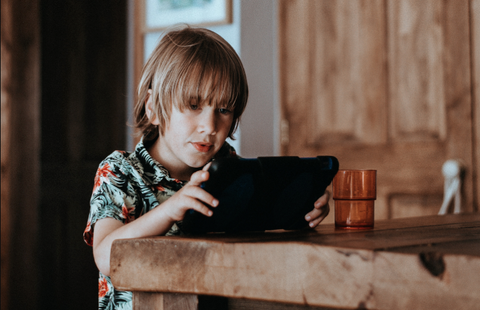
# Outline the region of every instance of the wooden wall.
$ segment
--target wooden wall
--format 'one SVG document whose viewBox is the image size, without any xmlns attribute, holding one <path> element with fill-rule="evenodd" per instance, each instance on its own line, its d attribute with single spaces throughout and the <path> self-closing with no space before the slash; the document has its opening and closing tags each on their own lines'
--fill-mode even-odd
<svg viewBox="0 0 480 310">
<path fill-rule="evenodd" d="M 125 148 L 126 118 L 126 93 L 127 1 L 108 1 L 2 0 L 2 309 L 93 309 L 97 307 L 98 285 L 98 272 L 93 260 L 92 249 L 84 243 L 82 236 L 89 210 L 89 199 L 97 166 L 112 150 Z"/>
</svg>

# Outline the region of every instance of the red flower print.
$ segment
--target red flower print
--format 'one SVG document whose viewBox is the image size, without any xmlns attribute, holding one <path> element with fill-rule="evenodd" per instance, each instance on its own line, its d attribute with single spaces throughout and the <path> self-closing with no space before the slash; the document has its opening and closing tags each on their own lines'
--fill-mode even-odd
<svg viewBox="0 0 480 310">
<path fill-rule="evenodd" d="M 122 207 L 122 215 L 125 219 L 125 223 L 128 223 L 132 221 L 133 220 L 133 216 L 131 216 L 129 212 L 135 208 L 132 208 L 128 209 L 125 204 Z"/>
<path fill-rule="evenodd" d="M 101 178 L 105 178 L 110 174 L 114 176 L 114 177 L 118 177 L 111 171 L 111 168 L 109 164 L 107 162 L 104 166 L 98 169 L 95 178 L 94 183 L 94 187 L 93 191 L 95 192 L 95 191 L 101 184 L 102 183 Z"/>
<path fill-rule="evenodd" d="M 93 246 L 93 235 L 91 229 L 91 223 L 92 222 L 88 221 L 87 226 L 84 231 L 83 237 L 84 235 L 84 240 L 88 246 Z"/>
<path fill-rule="evenodd" d="M 154 186 L 153 184 L 152 189 L 160 192 L 164 192 L 165 190 L 165 188 L 159 184 L 155 185 Z"/>
<path fill-rule="evenodd" d="M 109 291 L 106 279 L 102 277 L 102 278 L 99 279 L 99 298 L 103 298 L 108 292 Z"/>
</svg>

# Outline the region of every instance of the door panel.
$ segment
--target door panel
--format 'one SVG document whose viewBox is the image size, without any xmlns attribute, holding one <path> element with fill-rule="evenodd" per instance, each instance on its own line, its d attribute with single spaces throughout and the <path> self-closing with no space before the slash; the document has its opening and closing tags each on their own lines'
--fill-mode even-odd
<svg viewBox="0 0 480 310">
<path fill-rule="evenodd" d="M 310 11 L 311 28 L 308 32 L 312 35 L 309 50 L 311 90 L 310 95 L 311 108 L 313 115 L 307 119 L 307 127 L 312 129 L 311 133 L 307 135 L 307 143 L 313 147 L 329 141 L 345 140 L 353 142 L 369 144 L 382 143 L 386 142 L 386 111 L 384 102 L 386 101 L 386 88 L 385 51 L 384 47 L 385 29 L 384 8 L 381 2 L 338 1 L 334 2 L 322 1 L 314 1 Z M 362 77 L 372 77 L 367 80 Z"/>
<path fill-rule="evenodd" d="M 345 1 L 310 1 L 293 0 L 280 2 L 279 15 L 280 69 L 282 128 L 282 151 L 283 155 L 311 156 L 325 154 L 335 155 L 339 159 L 341 168 L 378 169 L 376 219 L 384 218 L 435 214 L 439 210 L 443 195 L 442 165 L 449 158 L 459 158 L 466 164 L 464 208 L 471 211 L 473 204 L 472 111 L 470 54 L 469 1 L 405 0 Z"/>
<path fill-rule="evenodd" d="M 408 140 L 433 141 L 444 140 L 446 136 L 444 77 L 445 68 L 443 60 L 444 31 L 441 23 L 443 19 L 444 6 L 442 1 L 390 1 L 388 7 L 389 24 L 388 25 L 389 35 L 388 39 L 389 65 L 390 70 L 389 97 L 391 136 L 395 140 Z"/>
</svg>

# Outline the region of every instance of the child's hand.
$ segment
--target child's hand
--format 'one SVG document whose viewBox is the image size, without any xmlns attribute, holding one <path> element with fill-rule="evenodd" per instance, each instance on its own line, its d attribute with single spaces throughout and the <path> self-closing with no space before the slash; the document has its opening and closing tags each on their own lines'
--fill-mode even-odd
<svg viewBox="0 0 480 310">
<path fill-rule="evenodd" d="M 164 213 L 173 221 L 178 221 L 183 219 L 188 210 L 193 209 L 207 216 L 211 216 L 213 213 L 206 205 L 214 207 L 218 206 L 219 201 L 216 199 L 209 193 L 200 187 L 201 183 L 209 179 L 209 174 L 208 169 L 211 164 L 207 164 L 203 169 L 192 174 L 190 181 L 180 190 L 166 201 L 164 202 L 165 206 Z"/>
<path fill-rule="evenodd" d="M 309 226 L 313 228 L 317 226 L 328 214 L 330 210 L 330 208 L 328 202 L 330 197 L 330 193 L 327 189 L 324 194 L 314 203 L 314 209 L 305 216 L 305 220 L 309 222 Z"/>
</svg>

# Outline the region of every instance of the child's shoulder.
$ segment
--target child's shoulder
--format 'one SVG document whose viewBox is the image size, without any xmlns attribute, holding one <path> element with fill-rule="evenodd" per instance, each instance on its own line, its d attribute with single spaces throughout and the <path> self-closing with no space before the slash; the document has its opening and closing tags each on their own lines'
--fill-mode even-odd
<svg viewBox="0 0 480 310">
<path fill-rule="evenodd" d="M 152 182 L 151 178 L 159 172 L 159 177 L 163 177 L 167 173 L 163 171 L 157 171 L 160 169 L 147 151 L 142 142 L 140 142 L 133 152 L 123 151 L 118 150 L 113 152 L 109 155 L 99 164 L 99 169 L 102 169 L 106 164 L 111 171 L 118 172 L 119 178 L 126 179 L 134 179 L 138 180 L 146 178 Z"/>
<path fill-rule="evenodd" d="M 116 150 L 107 156 L 100 164 L 101 165 L 107 163 L 111 164 L 120 165 L 128 163 L 130 159 L 132 153 L 130 152 L 125 151 L 121 150 Z"/>
<path fill-rule="evenodd" d="M 126 151 L 118 150 L 113 152 L 100 162 L 98 169 L 103 170 L 107 169 L 112 172 L 123 175 L 128 173 L 134 165 L 135 167 L 135 161 L 132 157 L 132 153 Z"/>
</svg>

